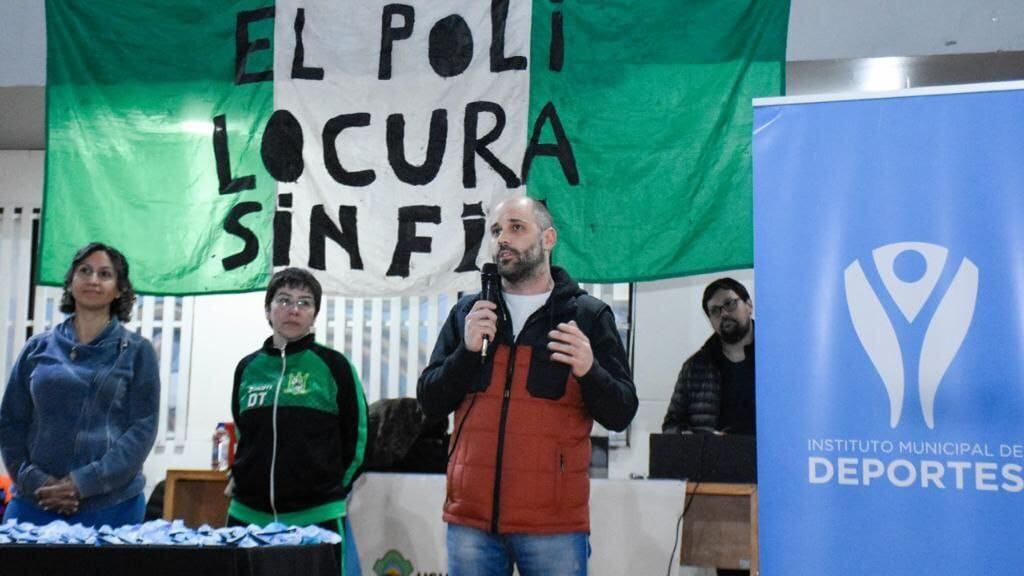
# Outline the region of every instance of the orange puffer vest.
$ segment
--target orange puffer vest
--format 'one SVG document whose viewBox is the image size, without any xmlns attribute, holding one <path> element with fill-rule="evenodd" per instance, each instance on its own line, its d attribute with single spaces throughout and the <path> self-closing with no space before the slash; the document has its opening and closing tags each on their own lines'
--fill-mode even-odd
<svg viewBox="0 0 1024 576">
<path fill-rule="evenodd" d="M 553 367 L 543 347 L 500 344 L 494 351 L 490 380 L 482 391 L 468 394 L 457 409 L 454 428 L 461 438 L 456 443 L 447 468 L 447 495 L 444 511 L 444 521 L 496 533 L 541 533 L 589 532 L 589 466 L 591 454 L 590 434 L 593 421 L 583 402 L 579 383 L 566 367 Z"/>
</svg>

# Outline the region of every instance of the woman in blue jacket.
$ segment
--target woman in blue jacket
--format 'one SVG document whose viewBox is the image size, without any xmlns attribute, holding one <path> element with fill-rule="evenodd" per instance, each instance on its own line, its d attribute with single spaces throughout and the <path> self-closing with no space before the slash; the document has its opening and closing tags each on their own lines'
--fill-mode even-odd
<svg viewBox="0 0 1024 576">
<path fill-rule="evenodd" d="M 66 275 L 60 311 L 71 315 L 52 330 L 31 337 L 13 367 L 0 407 L 0 452 L 15 485 L 15 495 L 4 515 L 4 521 L 13 518 L 39 525 L 58 519 L 89 526 L 134 524 L 143 521 L 145 480 L 140 470 L 155 440 L 159 399 L 158 360 L 150 342 L 121 325 L 130 319 L 135 297 L 124 256 L 111 246 L 92 242 L 77 252 Z"/>
</svg>

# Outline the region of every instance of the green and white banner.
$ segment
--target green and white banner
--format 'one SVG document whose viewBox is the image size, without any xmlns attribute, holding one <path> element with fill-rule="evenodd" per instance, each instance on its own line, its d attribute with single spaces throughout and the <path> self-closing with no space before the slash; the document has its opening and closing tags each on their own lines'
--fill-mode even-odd
<svg viewBox="0 0 1024 576">
<path fill-rule="evenodd" d="M 134 2 L 47 0 L 48 67 L 46 184 L 39 281 L 59 285 L 74 250 L 89 241 L 107 241 L 127 253 L 137 290 L 150 293 L 185 294 L 261 290 L 274 267 L 289 265 L 312 268 L 330 292 L 366 296 L 421 294 L 478 285 L 478 265 L 488 259 L 484 219 L 494 203 L 523 191 L 548 203 L 561 233 L 554 259 L 582 281 L 648 280 L 752 265 L 750 141 L 753 97 L 781 95 L 789 0 L 613 0 L 595 3 L 554 0 L 411 0 L 403 3 L 345 0 L 138 0 Z"/>
</svg>

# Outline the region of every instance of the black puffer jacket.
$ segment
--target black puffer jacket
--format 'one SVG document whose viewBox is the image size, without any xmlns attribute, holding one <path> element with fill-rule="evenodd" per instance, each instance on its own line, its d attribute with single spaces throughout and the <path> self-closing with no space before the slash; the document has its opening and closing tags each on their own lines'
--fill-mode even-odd
<svg viewBox="0 0 1024 576">
<path fill-rule="evenodd" d="M 722 345 L 718 334 L 713 334 L 698 351 L 691 356 L 683 365 L 679 373 L 666 415 L 663 422 L 662 431 L 670 433 L 698 429 L 714 430 L 719 428 L 719 419 L 721 412 L 721 388 L 722 378 L 718 365 L 719 359 L 722 355 Z M 751 345 L 746 347 L 747 354 L 752 358 L 754 347 Z"/>
</svg>

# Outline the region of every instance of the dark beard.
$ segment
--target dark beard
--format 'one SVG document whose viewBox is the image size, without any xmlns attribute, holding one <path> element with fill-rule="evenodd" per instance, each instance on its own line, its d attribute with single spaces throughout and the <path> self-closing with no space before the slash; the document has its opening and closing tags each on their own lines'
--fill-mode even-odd
<svg viewBox="0 0 1024 576">
<path fill-rule="evenodd" d="M 524 252 L 513 251 L 519 260 L 507 264 L 503 264 L 495 259 L 500 277 L 510 284 L 517 284 L 534 275 L 543 262 L 544 254 L 539 244 L 538 244 Z"/>
<path fill-rule="evenodd" d="M 734 320 L 735 327 L 726 331 L 720 327 L 720 333 L 719 335 L 722 341 L 728 344 L 734 344 L 739 342 L 745 338 L 750 331 L 751 327 L 751 323 L 749 321 L 744 325 Z"/>
</svg>

